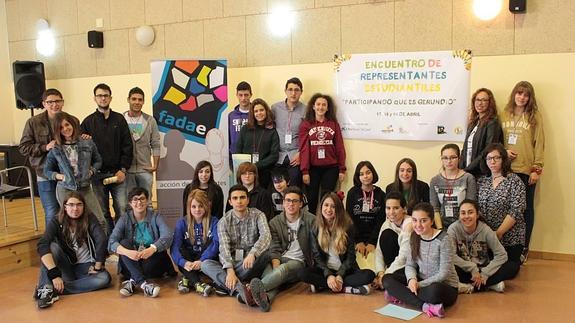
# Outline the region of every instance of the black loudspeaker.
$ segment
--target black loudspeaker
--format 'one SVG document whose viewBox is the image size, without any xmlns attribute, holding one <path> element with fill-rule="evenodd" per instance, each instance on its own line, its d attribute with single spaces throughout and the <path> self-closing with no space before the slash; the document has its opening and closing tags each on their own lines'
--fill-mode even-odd
<svg viewBox="0 0 575 323">
<path fill-rule="evenodd" d="M 13 76 L 17 109 L 23 109 L 42 108 L 42 96 L 45 90 L 45 82 L 44 65 L 42 62 L 28 61 L 15 61 L 13 64 Z"/>
<path fill-rule="evenodd" d="M 88 44 L 90 48 L 103 48 L 104 46 L 104 41 L 103 32 L 98 31 L 94 30 L 90 30 L 92 31 L 88 31 Z"/>
<path fill-rule="evenodd" d="M 524 13 L 526 10 L 526 1 L 528 0 L 509 0 L 509 8 L 510 12 L 515 13 Z"/>
</svg>

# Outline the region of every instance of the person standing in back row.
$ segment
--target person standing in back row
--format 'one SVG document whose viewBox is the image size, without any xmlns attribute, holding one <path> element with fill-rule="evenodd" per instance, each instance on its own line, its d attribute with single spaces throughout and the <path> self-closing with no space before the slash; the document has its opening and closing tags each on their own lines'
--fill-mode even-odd
<svg viewBox="0 0 575 323">
<path fill-rule="evenodd" d="M 127 205 L 126 177 L 127 169 L 131 166 L 133 157 L 133 145 L 129 127 L 123 115 L 110 109 L 112 94 L 110 87 L 106 84 L 100 83 L 94 89 L 94 100 L 97 105 L 97 109 L 83 120 L 81 127 L 84 134 L 91 136 L 103 160 L 102 166 L 99 173 L 92 177 L 92 184 L 109 227 L 107 232 L 112 232 L 114 224 L 109 208 L 109 195 L 112 195 L 114 212 L 117 220 L 124 213 Z M 105 178 L 110 178 L 110 183 L 104 184 Z"/>
</svg>

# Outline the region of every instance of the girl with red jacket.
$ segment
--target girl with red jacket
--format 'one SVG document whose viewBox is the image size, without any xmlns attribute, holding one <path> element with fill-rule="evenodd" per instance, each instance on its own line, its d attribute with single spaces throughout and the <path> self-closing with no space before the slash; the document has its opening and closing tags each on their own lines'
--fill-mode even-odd
<svg viewBox="0 0 575 323">
<path fill-rule="evenodd" d="M 333 100 L 330 96 L 316 92 L 311 98 L 308 103 L 304 121 L 300 124 L 299 133 L 300 165 L 303 176 L 303 184 L 308 185 L 309 209 L 314 214 L 317 210 L 318 199 L 327 192 L 334 191 L 338 181 L 343 181 L 346 169 L 345 162 L 346 157 L 340 125 L 337 121 L 335 107 Z"/>
</svg>

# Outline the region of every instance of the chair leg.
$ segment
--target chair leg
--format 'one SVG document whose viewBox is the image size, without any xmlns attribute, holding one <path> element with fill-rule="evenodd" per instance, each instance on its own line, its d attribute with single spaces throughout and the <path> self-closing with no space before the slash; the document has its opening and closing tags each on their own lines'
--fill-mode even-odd
<svg viewBox="0 0 575 323">
<path fill-rule="evenodd" d="M 8 226 L 7 219 L 7 213 L 5 203 L 5 198 L 6 197 L 2 196 L 2 202 L 3 212 L 4 224 L 6 228 Z"/>
</svg>

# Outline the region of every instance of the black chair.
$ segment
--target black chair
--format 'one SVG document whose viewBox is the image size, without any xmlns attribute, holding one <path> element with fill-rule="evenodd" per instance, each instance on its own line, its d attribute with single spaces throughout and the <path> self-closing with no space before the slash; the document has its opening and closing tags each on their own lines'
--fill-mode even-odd
<svg viewBox="0 0 575 323">
<path fill-rule="evenodd" d="M 38 232 L 38 224 L 37 213 L 35 204 L 33 184 L 32 175 L 30 168 L 26 166 L 17 166 L 13 167 L 0 170 L 0 196 L 2 199 L 2 203 L 4 222 L 5 227 L 8 226 L 6 205 L 5 200 L 7 197 L 11 199 L 16 193 L 24 191 L 29 190 L 31 200 L 33 220 L 34 222 L 34 229 Z M 8 176 L 9 172 L 18 170 L 21 171 L 25 170 L 27 174 L 28 178 L 28 186 L 16 186 L 8 184 Z"/>
</svg>

